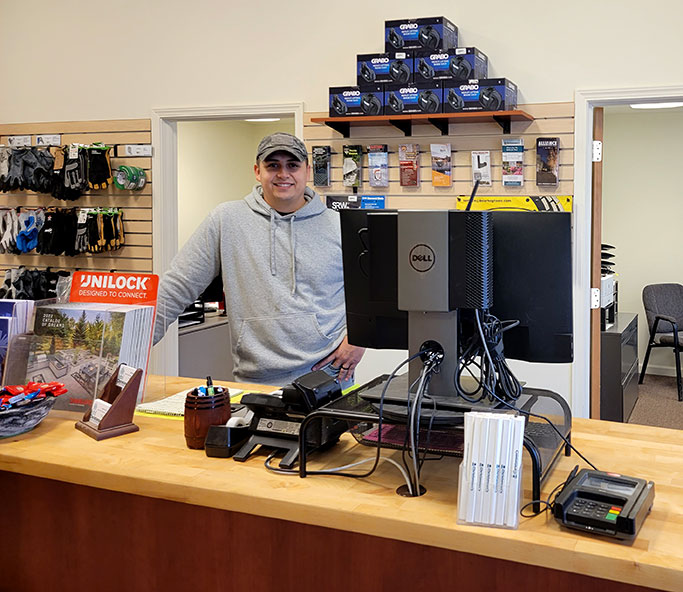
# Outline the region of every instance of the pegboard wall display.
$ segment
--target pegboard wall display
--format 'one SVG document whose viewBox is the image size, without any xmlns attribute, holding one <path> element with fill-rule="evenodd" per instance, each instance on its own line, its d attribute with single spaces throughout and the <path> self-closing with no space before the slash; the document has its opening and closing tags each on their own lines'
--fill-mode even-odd
<svg viewBox="0 0 683 592">
<path fill-rule="evenodd" d="M 110 158 L 112 172 L 129 167 L 137 167 L 145 171 L 146 183 L 141 188 L 125 189 L 118 187 L 112 182 L 105 188 L 87 190 L 77 199 L 67 201 L 55 198 L 52 194 L 25 190 L 16 190 L 0 193 L 0 209 L 13 208 L 118 208 L 122 213 L 125 235 L 125 245 L 115 250 L 67 256 L 43 255 L 35 251 L 19 254 L 0 254 L 0 270 L 17 267 L 62 269 L 72 271 L 77 269 L 114 270 L 122 272 L 152 272 L 152 159 L 149 155 L 151 140 L 151 121 L 147 119 L 121 120 L 54 122 L 15 124 L 0 124 L 0 145 L 9 146 L 23 145 L 39 146 L 57 143 L 62 146 L 76 144 L 90 145 L 100 143 L 111 147 Z"/>
<path fill-rule="evenodd" d="M 477 196 L 572 196 L 574 192 L 574 103 L 520 104 L 518 108 L 531 116 L 533 120 L 511 121 L 508 135 L 496 121 L 485 122 L 449 123 L 447 130 L 441 130 L 428 122 L 414 121 L 409 136 L 395 126 L 355 123 L 347 137 L 322 122 L 327 114 L 323 112 L 309 112 L 305 114 L 304 139 L 310 154 L 313 146 L 328 145 L 331 151 L 330 187 L 314 187 L 321 195 L 351 193 L 350 188 L 343 185 L 342 154 L 344 144 L 364 145 L 362 166 L 367 169 L 367 145 L 387 144 L 389 153 L 389 186 L 385 188 L 373 188 L 367 181 L 367 175 L 362 175 L 363 182 L 358 190 L 359 195 L 386 195 L 385 207 L 395 209 L 415 208 L 422 209 L 455 209 L 458 196 L 469 196 L 473 188 L 471 151 L 491 151 L 491 185 L 478 187 Z M 559 182 L 553 189 L 536 185 L 536 138 L 550 135 L 559 138 Z M 503 186 L 502 138 L 523 138 L 524 148 L 523 164 L 524 184 L 519 187 Z M 401 186 L 399 176 L 398 145 L 408 142 L 420 145 L 420 184 L 416 187 Z M 430 144 L 450 143 L 452 151 L 452 184 L 449 188 L 432 186 Z"/>
</svg>

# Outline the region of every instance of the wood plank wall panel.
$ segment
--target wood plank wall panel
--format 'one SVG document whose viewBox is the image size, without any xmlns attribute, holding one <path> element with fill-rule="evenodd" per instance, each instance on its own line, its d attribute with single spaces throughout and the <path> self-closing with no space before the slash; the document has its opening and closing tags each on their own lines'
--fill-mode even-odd
<svg viewBox="0 0 683 592">
<path fill-rule="evenodd" d="M 330 145 L 332 150 L 331 171 L 332 186 L 314 188 L 321 194 L 347 194 L 353 191 L 342 185 L 342 147 L 346 144 L 360 144 L 364 146 L 375 143 L 384 143 L 389 145 L 389 188 L 371 188 L 367 179 L 367 154 L 363 158 L 363 178 L 359 194 L 387 196 L 387 208 L 454 208 L 457 196 L 470 194 L 472 188 L 470 151 L 475 150 L 491 150 L 493 186 L 479 188 L 478 195 L 574 195 L 574 103 L 520 104 L 518 108 L 535 117 L 533 122 L 512 122 L 510 136 L 505 136 L 497 123 L 450 124 L 448 136 L 443 136 L 431 125 L 415 125 L 409 138 L 392 126 L 366 126 L 353 127 L 348 139 L 327 126 L 311 122 L 312 117 L 328 117 L 326 112 L 306 112 L 304 122 L 304 139 L 310 154 L 313 145 Z M 560 137 L 560 183 L 556 188 L 538 187 L 535 183 L 535 139 L 542 136 Z M 502 158 L 501 141 L 502 137 L 523 137 L 525 142 L 524 163 L 524 185 L 519 188 L 502 186 Z M 399 143 L 420 143 L 421 183 L 419 187 L 400 187 L 397 148 Z M 436 188 L 431 185 L 431 163 L 429 143 L 451 143 L 453 168 L 452 173 L 453 185 L 449 188 Z"/>
<path fill-rule="evenodd" d="M 71 270 L 81 269 L 110 270 L 134 272 L 152 272 L 152 157 L 116 157 L 116 146 L 123 144 L 151 144 L 151 121 L 147 119 L 131 119 L 126 120 L 114 120 L 51 122 L 18 124 L 0 124 L 0 144 L 8 144 L 8 136 L 19 135 L 60 134 L 62 145 L 76 142 L 85 144 L 100 142 L 114 146 L 110 153 L 113 170 L 122 165 L 137 166 L 144 169 L 147 175 L 147 184 L 141 191 L 128 191 L 120 190 L 111 185 L 104 190 L 86 192 L 80 199 L 72 201 L 56 200 L 51 195 L 25 191 L 0 194 L 0 207 L 118 207 L 123 210 L 126 246 L 120 250 L 96 254 L 87 254 L 76 257 L 38 255 L 34 252 L 21 255 L 0 254 L 0 270 L 24 265 L 30 268 L 43 268 L 48 267 Z"/>
</svg>

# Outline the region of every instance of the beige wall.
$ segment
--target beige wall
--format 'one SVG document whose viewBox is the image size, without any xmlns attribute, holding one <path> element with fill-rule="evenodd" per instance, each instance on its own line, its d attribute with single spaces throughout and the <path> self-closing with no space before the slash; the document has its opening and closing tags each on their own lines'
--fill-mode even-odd
<svg viewBox="0 0 683 592">
<path fill-rule="evenodd" d="M 633 0 L 575 0 L 571 2 L 506 1 L 472 2 L 393 0 L 389 2 L 346 1 L 342 11 L 328 3 L 308 0 L 245 2 L 217 0 L 156 0 L 107 3 L 84 0 L 34 0 L 30 2 L 0 2 L 0 79 L 11 92 L 0 92 L 0 122 L 148 117 L 153 108 L 304 101 L 307 112 L 326 109 L 328 86 L 354 83 L 355 55 L 383 50 L 383 21 L 393 18 L 446 15 L 460 27 L 461 45 L 475 45 L 489 56 L 493 76 L 506 76 L 519 85 L 522 103 L 570 101 L 576 88 L 602 88 L 683 84 L 683 69 L 676 66 L 676 58 L 683 54 L 683 37 L 680 33 L 683 5 L 679 0 L 663 0 L 654 4 Z"/>
<path fill-rule="evenodd" d="M 603 206 L 602 241 L 616 246 L 615 259 L 619 285 L 619 310 L 639 314 L 639 356 L 642 364 L 646 350 L 648 329 L 642 303 L 642 289 L 647 284 L 668 282 L 683 283 L 683 258 L 681 254 L 681 224 L 683 220 L 683 195 L 680 189 L 681 165 L 683 161 L 683 109 L 651 111 L 638 111 L 624 107 L 605 110 Z M 648 373 L 674 375 L 673 356 L 670 350 L 654 350 L 648 365 Z"/>
<path fill-rule="evenodd" d="M 177 127 L 178 141 L 178 248 L 182 247 L 191 234 L 211 210 L 222 202 L 242 198 L 251 191 L 255 182 L 253 168 L 257 146 L 262 137 L 276 131 L 286 131 L 292 133 L 294 128 L 293 118 L 283 118 L 279 122 L 203 121 L 179 122 Z"/>
</svg>

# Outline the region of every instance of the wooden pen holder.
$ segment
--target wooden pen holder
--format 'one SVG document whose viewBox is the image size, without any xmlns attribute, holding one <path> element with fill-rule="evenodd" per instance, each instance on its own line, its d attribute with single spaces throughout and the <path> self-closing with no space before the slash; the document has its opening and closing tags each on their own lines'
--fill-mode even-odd
<svg viewBox="0 0 683 592">
<path fill-rule="evenodd" d="M 96 440 L 101 440 L 137 431 L 139 427 L 132 422 L 134 412 L 137 402 L 137 397 L 142 377 L 142 369 L 137 369 L 132 376 L 122 388 L 117 385 L 117 381 L 121 366 L 120 364 L 105 386 L 100 399 L 112 405 L 105 414 L 97 427 L 90 424 L 91 410 L 87 411 L 82 419 L 75 424 L 76 428 Z"/>
</svg>

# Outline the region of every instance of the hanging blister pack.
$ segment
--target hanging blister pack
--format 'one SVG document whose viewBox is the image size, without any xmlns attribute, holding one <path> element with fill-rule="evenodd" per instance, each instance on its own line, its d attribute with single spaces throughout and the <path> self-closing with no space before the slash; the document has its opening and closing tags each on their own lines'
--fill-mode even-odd
<svg viewBox="0 0 683 592">
<path fill-rule="evenodd" d="M 331 150 L 330 146 L 313 146 L 312 149 L 313 171 L 313 184 L 316 186 L 321 186 L 325 187 L 331 185 L 330 176 L 330 172 Z"/>
<path fill-rule="evenodd" d="M 380 187 L 384 188 L 389 186 L 388 155 L 388 147 L 385 143 L 367 146 L 368 156 L 368 172 L 370 187 Z"/>
</svg>

